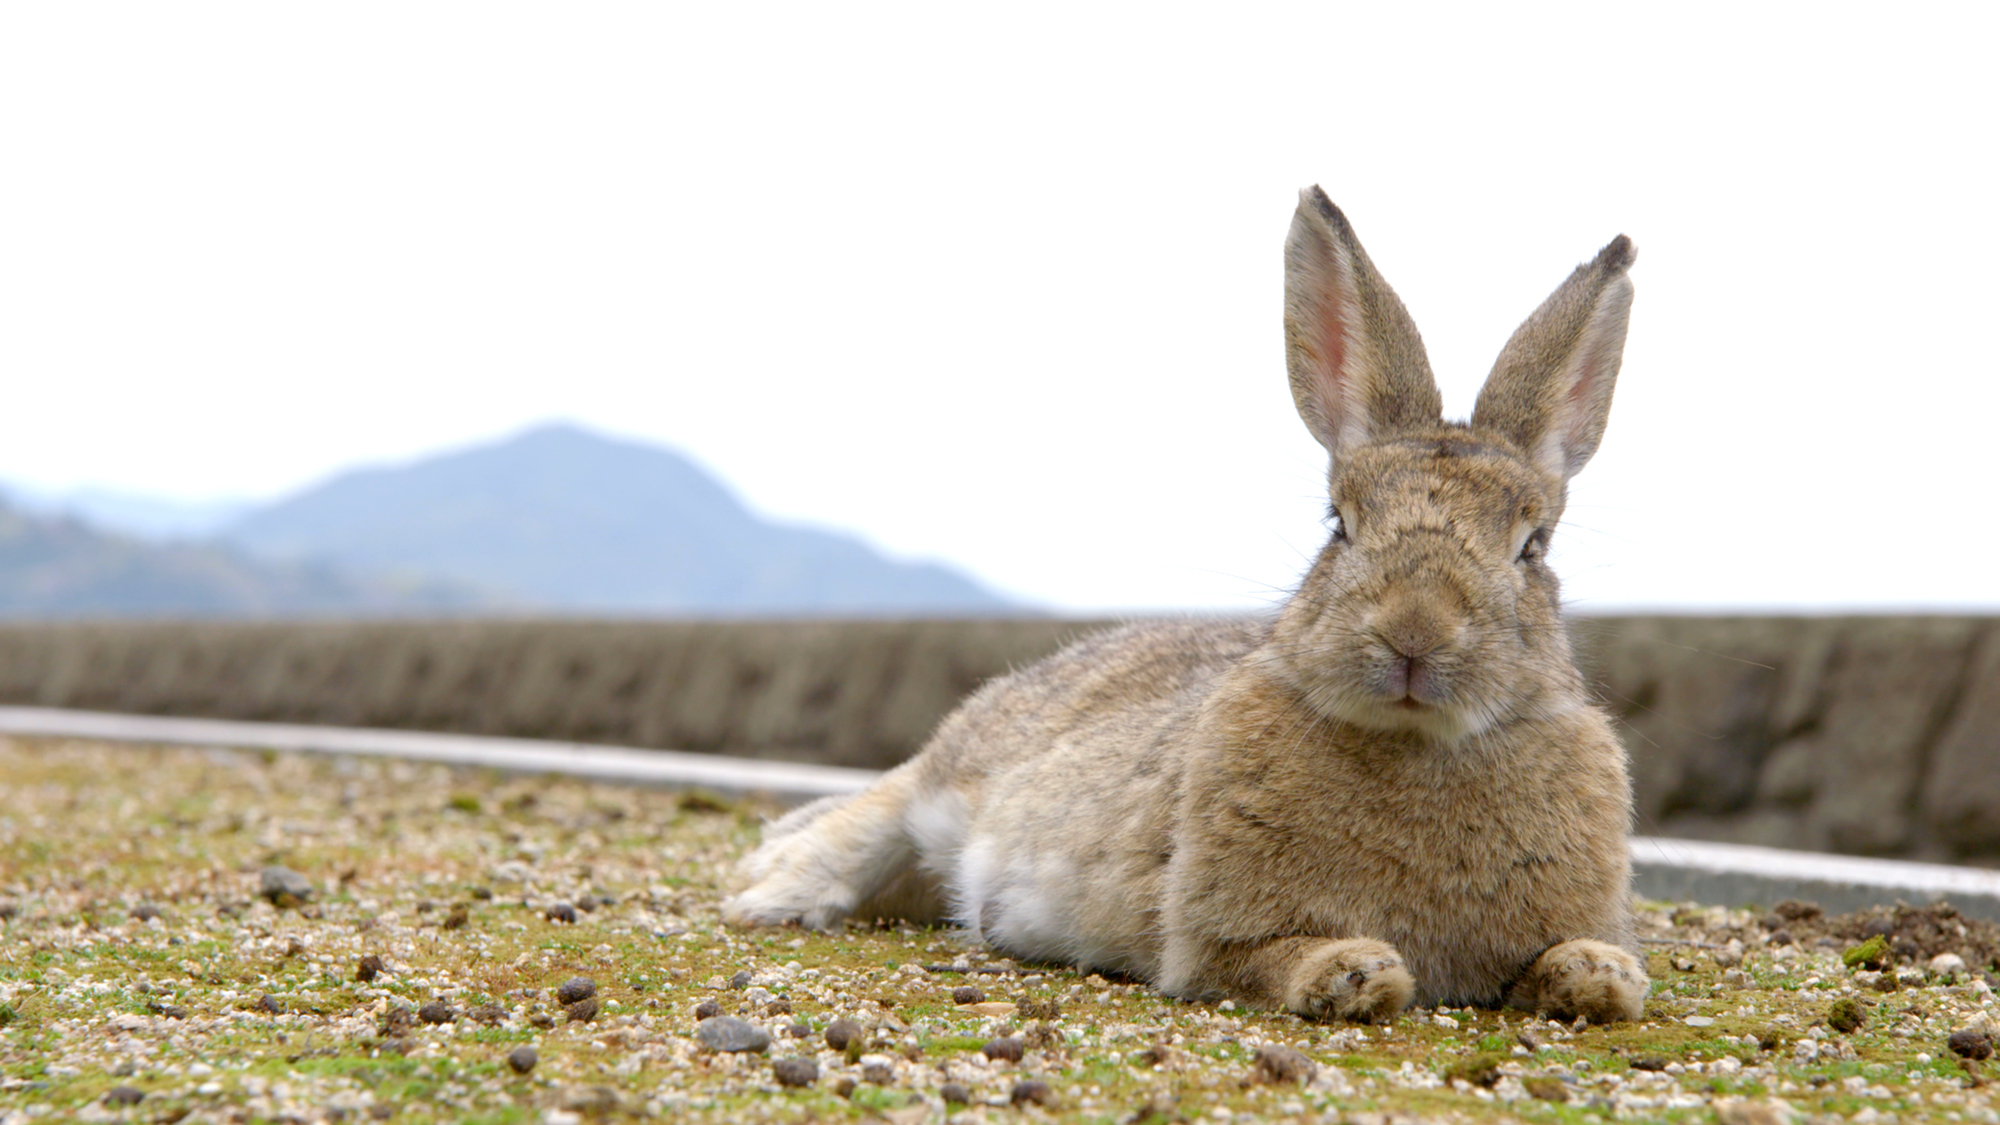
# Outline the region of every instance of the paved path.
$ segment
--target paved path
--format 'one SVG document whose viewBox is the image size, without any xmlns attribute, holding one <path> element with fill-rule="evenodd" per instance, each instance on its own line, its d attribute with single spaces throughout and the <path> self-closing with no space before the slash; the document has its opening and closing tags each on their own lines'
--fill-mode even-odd
<svg viewBox="0 0 2000 1125">
<path fill-rule="evenodd" d="M 420 732 L 127 715 L 28 707 L 0 707 L 0 733 L 73 737 L 139 743 L 220 746 L 396 758 L 533 773 L 553 773 L 608 781 L 702 788 L 727 793 L 762 793 L 791 801 L 858 791 L 880 776 L 876 772 L 814 765 L 563 742 Z M 1772 903 L 1788 898 L 1814 901 L 1833 913 L 1901 900 L 1915 904 L 1947 899 L 1968 915 L 2000 920 L 2000 871 L 1663 838 L 1637 837 L 1632 840 L 1636 888 L 1648 898 L 1721 904 Z"/>
</svg>

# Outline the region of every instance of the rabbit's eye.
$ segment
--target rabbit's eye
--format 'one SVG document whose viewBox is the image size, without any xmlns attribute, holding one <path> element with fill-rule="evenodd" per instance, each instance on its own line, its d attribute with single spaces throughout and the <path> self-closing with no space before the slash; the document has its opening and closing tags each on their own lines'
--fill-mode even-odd
<svg viewBox="0 0 2000 1125">
<path fill-rule="evenodd" d="M 1332 541 L 1338 543 L 1344 543 L 1349 542 L 1344 518 L 1337 508 L 1329 506 L 1327 518 L 1330 524 Z"/>
<path fill-rule="evenodd" d="M 1527 563 L 1539 560 L 1545 556 L 1550 538 L 1550 531 L 1546 528 L 1538 528 L 1528 536 L 1516 561 L 1522 563 Z"/>
</svg>

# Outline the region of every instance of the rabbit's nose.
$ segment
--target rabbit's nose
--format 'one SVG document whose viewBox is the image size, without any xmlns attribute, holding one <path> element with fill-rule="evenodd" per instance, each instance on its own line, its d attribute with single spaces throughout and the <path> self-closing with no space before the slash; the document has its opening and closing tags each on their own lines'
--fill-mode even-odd
<svg viewBox="0 0 2000 1125">
<path fill-rule="evenodd" d="M 1382 642 L 1407 663 L 1420 664 L 1427 658 L 1449 648 L 1456 639 L 1457 630 L 1454 624 L 1433 613 L 1416 610 L 1389 613 L 1375 624 L 1373 631 Z"/>
</svg>

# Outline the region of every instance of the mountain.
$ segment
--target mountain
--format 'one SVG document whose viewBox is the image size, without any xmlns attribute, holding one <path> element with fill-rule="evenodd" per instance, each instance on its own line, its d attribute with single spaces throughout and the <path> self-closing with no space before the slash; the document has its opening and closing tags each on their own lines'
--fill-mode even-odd
<svg viewBox="0 0 2000 1125">
<path fill-rule="evenodd" d="M 109 488 L 73 488 L 67 492 L 8 488 L 0 491 L 0 501 L 33 516 L 69 516 L 105 532 L 157 542 L 177 542 L 212 536 L 216 529 L 251 509 L 255 500 L 178 500 Z"/>
<path fill-rule="evenodd" d="M 108 533 L 152 541 L 177 541 L 207 538 L 222 526 L 252 509 L 254 502 L 245 500 L 178 500 L 100 488 L 83 488 L 65 492 L 14 492 L 10 500 L 22 512 L 51 516 L 70 516 Z"/>
<path fill-rule="evenodd" d="M 479 608 L 487 599 L 469 590 L 436 581 L 397 583 L 353 577 L 320 565 L 266 563 L 214 545 L 156 544 L 107 533 L 73 518 L 27 514 L 0 502 L 0 617 L 142 616 L 269 616 L 431 613 Z"/>
<path fill-rule="evenodd" d="M 1006 613 L 1016 608 L 963 575 L 938 565 L 891 561 L 850 535 L 763 521 L 701 468 L 669 449 L 610 438 L 568 425 L 548 425 L 500 442 L 393 467 L 354 470 L 227 524 L 219 532 L 225 540 L 266 558 L 322 560 L 356 573 L 434 576 L 488 589 L 530 608 L 589 613 L 762 614 Z"/>
</svg>

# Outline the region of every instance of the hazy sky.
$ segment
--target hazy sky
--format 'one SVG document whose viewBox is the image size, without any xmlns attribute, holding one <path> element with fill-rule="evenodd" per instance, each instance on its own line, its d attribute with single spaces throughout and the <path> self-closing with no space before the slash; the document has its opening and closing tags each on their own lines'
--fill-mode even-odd
<svg viewBox="0 0 2000 1125">
<path fill-rule="evenodd" d="M 1163 5 L 337 4 L 65 3 L 0 5 L 0 478 L 53 489 L 91 484 L 182 497 L 279 494 L 356 463 L 401 459 L 563 418 L 676 445 L 717 471 L 764 513 L 857 530 L 896 555 L 945 559 L 1018 596 L 1067 609 L 1257 605 L 1291 582 L 1322 537 L 1323 457 L 1293 413 L 1282 367 L 1279 249 L 1300 186 L 1325 184 L 1422 327 L 1451 412 L 1462 416 L 1505 336 L 1568 271 L 1621 231 L 1640 246 L 1633 325 L 1608 437 L 1577 486 L 1557 558 L 1576 606 L 2000 606 L 1994 498 L 2000 71 L 1992 59 L 2000 8 L 1986 5 L 1241 5 L 1173 14 Z"/>
</svg>

